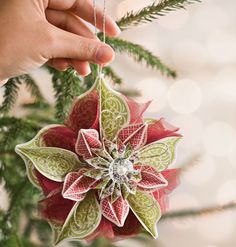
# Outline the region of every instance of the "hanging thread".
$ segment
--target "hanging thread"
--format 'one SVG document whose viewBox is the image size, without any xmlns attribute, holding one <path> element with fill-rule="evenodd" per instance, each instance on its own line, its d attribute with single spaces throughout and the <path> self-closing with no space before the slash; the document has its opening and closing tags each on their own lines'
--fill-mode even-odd
<svg viewBox="0 0 236 247">
<path fill-rule="evenodd" d="M 106 42 L 106 0 L 103 0 L 103 7 L 102 26 L 103 38 L 102 40 L 105 44 Z M 97 7 L 96 0 L 93 0 L 94 19 L 94 25 L 95 29 L 94 34 L 95 32 L 96 37 L 98 37 L 97 24 Z M 99 65 L 98 69 L 97 73 L 98 71 L 98 76 L 101 77 L 102 77 L 103 73 L 102 74 L 103 66 L 101 65 Z"/>
</svg>

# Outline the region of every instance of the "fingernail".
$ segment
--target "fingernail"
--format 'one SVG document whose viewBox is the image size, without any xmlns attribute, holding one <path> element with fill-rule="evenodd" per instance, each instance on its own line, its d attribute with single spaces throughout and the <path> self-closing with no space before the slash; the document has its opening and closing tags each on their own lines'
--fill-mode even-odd
<svg viewBox="0 0 236 247">
<path fill-rule="evenodd" d="M 89 65 L 86 69 L 84 76 L 86 76 L 90 74 L 91 73 L 91 69 Z"/>
<path fill-rule="evenodd" d="M 103 46 L 99 47 L 96 53 L 96 61 L 99 63 L 107 63 L 113 60 L 114 56 L 114 51 L 108 46 Z"/>
</svg>

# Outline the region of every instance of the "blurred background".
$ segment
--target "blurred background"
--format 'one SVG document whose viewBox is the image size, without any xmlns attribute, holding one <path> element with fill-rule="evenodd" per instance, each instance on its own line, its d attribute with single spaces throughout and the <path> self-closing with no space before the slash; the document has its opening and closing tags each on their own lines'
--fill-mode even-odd
<svg viewBox="0 0 236 247">
<path fill-rule="evenodd" d="M 219 0 L 206 0 L 201 3 L 192 5 L 185 10 L 178 10 L 152 23 L 133 28 L 123 32 L 120 37 L 144 46 L 150 50 L 178 72 L 177 80 L 168 79 L 134 62 L 127 56 L 117 55 L 112 65 L 124 80 L 123 89 L 132 89 L 139 90 L 141 94 L 139 101 L 153 100 L 151 107 L 147 110 L 147 116 L 163 116 L 171 123 L 181 128 L 184 138 L 179 146 L 177 159 L 174 166 L 179 167 L 189 163 L 193 164 L 182 176 L 181 184 L 170 197 L 170 210 L 205 207 L 222 204 L 236 199 L 236 24 L 236 0 L 225 1 Z M 159 224 L 159 239 L 151 244 L 152 246 L 171 247 L 231 247 L 236 246 L 236 211 L 228 211 L 219 214 L 185 219 L 164 221 Z M 140 9 L 154 1 L 148 0 L 125 0 L 121 1 L 109 0 L 107 4 L 108 13 L 117 19 L 123 16 L 127 11 Z M 54 99 L 50 81 L 50 76 L 45 70 L 38 70 L 33 73 L 46 97 L 51 103 Z M 16 116 L 21 116 L 24 112 L 19 108 L 20 104 L 30 102 L 30 97 L 22 87 L 17 105 L 12 112 Z M 7 196 L 1 191 L 1 207 L 7 207 Z M 117 246 L 134 246 L 133 241 L 118 242 Z M 0 88 L 0 102 L 4 91 Z M 140 245 L 136 241 L 135 246 Z"/>
</svg>

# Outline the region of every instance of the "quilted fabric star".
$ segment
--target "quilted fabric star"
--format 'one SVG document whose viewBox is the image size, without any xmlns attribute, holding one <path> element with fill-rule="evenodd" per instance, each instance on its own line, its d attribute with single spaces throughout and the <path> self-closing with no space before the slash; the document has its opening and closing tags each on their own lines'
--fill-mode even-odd
<svg viewBox="0 0 236 247">
<path fill-rule="evenodd" d="M 33 184 L 43 190 L 45 197 L 39 204 L 42 216 L 48 220 L 54 231 L 55 245 L 67 239 L 90 240 L 100 236 L 112 239 L 119 239 L 134 235 L 140 232 L 146 232 L 155 238 L 158 236 L 156 225 L 167 205 L 167 196 L 177 185 L 178 169 L 167 169 L 175 157 L 175 147 L 181 136 L 177 133 L 178 129 L 168 123 L 163 119 L 156 120 L 143 118 L 143 114 L 150 103 L 140 104 L 111 89 L 102 78 L 98 78 L 93 87 L 87 92 L 76 99 L 66 120 L 64 125 L 51 125 L 44 128 L 30 142 L 16 146 L 16 151 L 25 161 L 29 178 Z"/>
</svg>

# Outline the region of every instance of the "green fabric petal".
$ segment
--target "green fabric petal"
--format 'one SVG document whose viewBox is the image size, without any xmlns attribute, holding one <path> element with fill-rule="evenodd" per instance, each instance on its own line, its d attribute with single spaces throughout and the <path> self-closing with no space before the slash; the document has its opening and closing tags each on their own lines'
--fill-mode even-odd
<svg viewBox="0 0 236 247">
<path fill-rule="evenodd" d="M 135 163 L 137 164 L 141 163 L 147 165 L 152 166 L 157 169 L 158 172 L 165 170 L 173 161 L 175 157 L 175 149 L 177 142 L 182 138 L 180 137 L 168 137 L 152 143 L 146 146 L 141 149 L 136 153 L 137 159 Z"/>
<path fill-rule="evenodd" d="M 48 125 L 39 131 L 38 133 L 33 139 L 26 143 L 17 145 L 15 149 L 16 153 L 20 155 L 24 162 L 26 167 L 27 173 L 27 175 L 31 183 L 36 187 L 40 188 L 40 186 L 36 176 L 35 175 L 33 171 L 34 167 L 34 165 L 32 161 L 28 158 L 28 156 L 23 153 L 20 149 L 23 148 L 30 148 L 45 147 L 45 143 L 42 137 L 48 130 L 55 127 L 61 126 L 63 125 Z"/>
<path fill-rule="evenodd" d="M 158 236 L 156 225 L 159 220 L 161 216 L 161 212 L 160 207 L 158 203 L 151 194 L 149 194 L 145 192 L 137 191 L 135 195 L 131 194 L 127 197 L 127 200 L 129 204 L 131 209 L 145 229 L 155 238 L 159 237 Z"/>
<path fill-rule="evenodd" d="M 101 97 L 101 117 L 100 122 L 102 130 L 103 137 L 109 140 L 113 140 L 120 129 L 129 123 L 130 119 L 130 115 L 129 108 L 124 98 L 121 94 L 117 92 L 112 90 L 105 82 L 102 78 L 97 80 L 101 80 L 99 85 L 98 83 L 98 90 L 100 91 Z"/>
<path fill-rule="evenodd" d="M 67 174 L 70 172 L 78 170 L 80 168 L 81 164 L 76 154 L 70 151 L 64 149 L 51 147 L 46 147 L 30 148 L 21 147 L 17 150 L 25 156 L 32 162 L 36 169 L 46 177 L 54 181 L 62 182 Z"/>
<path fill-rule="evenodd" d="M 57 244 L 61 242 L 66 239 L 76 239 L 81 240 L 88 236 L 95 231 L 98 226 L 100 223 L 102 215 L 100 209 L 99 205 L 95 196 L 93 192 L 89 192 L 86 196 L 86 198 L 81 202 L 77 202 L 72 209 L 66 220 L 57 240 L 56 243 Z"/>
</svg>

